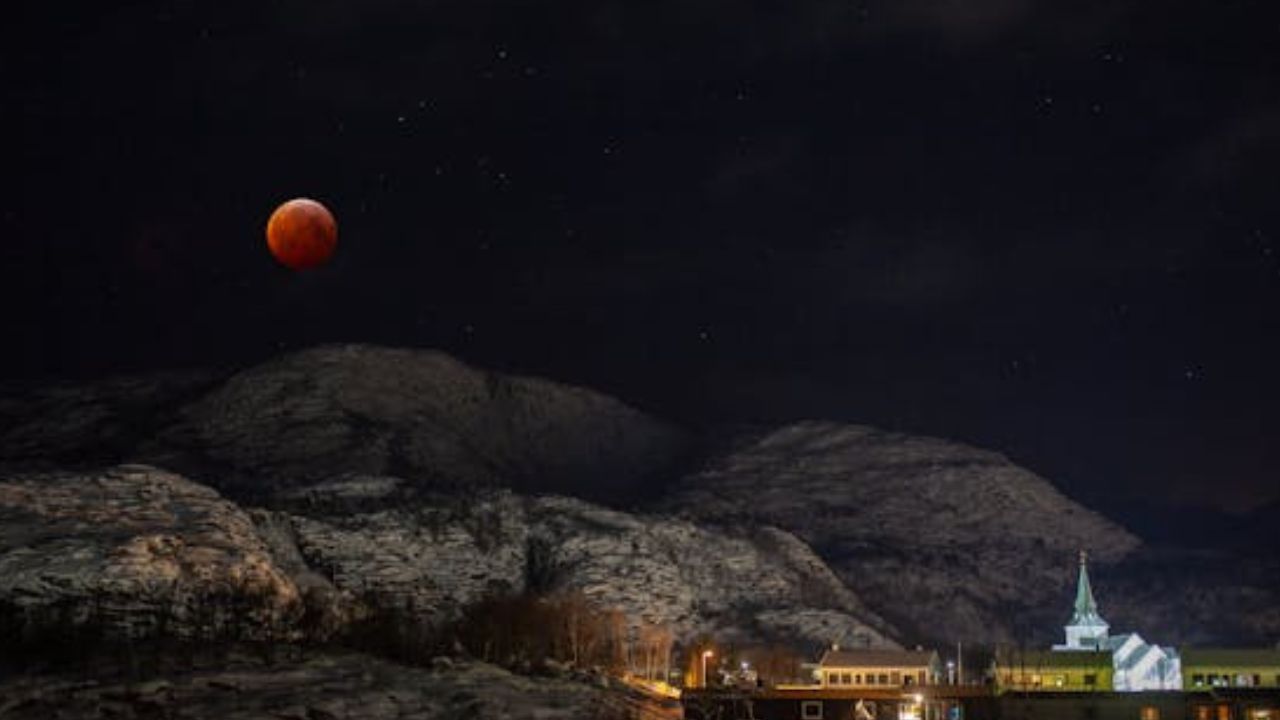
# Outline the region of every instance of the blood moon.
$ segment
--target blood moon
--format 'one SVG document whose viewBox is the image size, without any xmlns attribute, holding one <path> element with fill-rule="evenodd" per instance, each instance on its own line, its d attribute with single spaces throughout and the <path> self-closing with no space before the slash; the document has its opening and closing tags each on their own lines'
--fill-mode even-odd
<svg viewBox="0 0 1280 720">
<path fill-rule="evenodd" d="M 304 270 L 317 267 L 327 262 L 334 252 L 337 242 L 337 226 L 334 217 L 324 205 L 317 201 L 306 198 L 295 198 L 285 202 L 275 209 L 267 222 L 266 235 L 268 246 L 272 254 L 280 263 L 293 270 Z"/>
</svg>

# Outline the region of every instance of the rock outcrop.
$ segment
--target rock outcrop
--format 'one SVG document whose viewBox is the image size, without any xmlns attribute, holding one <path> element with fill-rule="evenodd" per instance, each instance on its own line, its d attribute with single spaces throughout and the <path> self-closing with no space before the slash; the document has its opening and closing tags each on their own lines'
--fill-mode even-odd
<svg viewBox="0 0 1280 720">
<path fill-rule="evenodd" d="M 279 567 L 249 514 L 211 489 L 167 472 L 143 466 L 121 466 L 102 472 L 25 474 L 0 477 L 0 599 L 10 610 L 25 617 L 73 623 L 91 621 L 130 635 L 148 634 L 161 622 L 176 635 L 199 625 L 206 630 L 235 623 L 248 635 L 283 624 L 300 599 L 295 581 Z"/>
<path fill-rule="evenodd" d="M 396 484 L 385 479 L 355 478 L 350 483 L 332 482 L 304 493 L 312 508 L 307 515 L 287 513 L 302 553 L 312 567 L 323 568 L 338 588 L 354 594 L 372 593 L 437 618 L 448 618 L 464 605 L 493 592 L 579 590 L 598 607 L 620 610 L 635 623 L 665 624 L 685 639 L 705 631 L 723 639 L 747 642 L 777 639 L 820 647 L 830 642 L 892 646 L 887 625 L 860 601 L 805 544 L 787 532 L 768 527 L 705 529 L 689 522 L 666 517 L 627 514 L 566 497 L 526 497 L 498 490 L 460 500 L 415 503 L 395 494 Z M 352 513 L 338 509 L 364 493 L 384 493 L 397 498 L 393 506 Z"/>
<path fill-rule="evenodd" d="M 106 612 L 108 621 L 136 635 L 146 634 L 163 616 L 166 630 L 186 635 L 235 621 L 237 637 L 289 636 L 300 623 L 302 594 L 319 591 L 333 623 L 359 615 L 361 605 L 405 607 L 429 624 L 441 625 L 457 617 L 464 607 L 489 595 L 578 590 L 599 609 L 621 610 L 634 625 L 663 625 L 685 640 L 699 633 L 748 642 L 774 639 L 820 646 L 832 641 L 892 646 L 885 624 L 858 599 L 808 547 L 787 532 L 765 527 L 711 532 L 689 522 L 655 516 L 637 516 L 562 497 L 526 497 L 504 490 L 477 492 L 464 497 L 418 497 L 407 481 L 384 477 L 329 481 L 281 499 L 290 509 L 245 511 L 208 488 L 171 473 L 143 466 L 124 466 L 103 472 L 17 475 L 0 479 L 0 603 L 19 613 L 55 608 L 83 621 L 90 612 Z M 226 612 L 209 618 L 209 607 Z"/>
<path fill-rule="evenodd" d="M 904 436 L 864 427 L 822 423 L 803 423 L 743 436 L 734 446 L 682 481 L 661 507 L 701 521 L 773 525 L 792 532 L 812 546 L 864 599 L 912 636 L 936 640 L 1007 641 L 1034 639 L 1057 628 L 1065 607 L 1058 596 L 1071 580 L 1076 551 L 1088 548 L 1099 563 L 1115 563 L 1139 547 L 1139 540 L 1121 528 L 1063 496 L 1051 484 L 996 453 L 938 439 Z"/>
</svg>

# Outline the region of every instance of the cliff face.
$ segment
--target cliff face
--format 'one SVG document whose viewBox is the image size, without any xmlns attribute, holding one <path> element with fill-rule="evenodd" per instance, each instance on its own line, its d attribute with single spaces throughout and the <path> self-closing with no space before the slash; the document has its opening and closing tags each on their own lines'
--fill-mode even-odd
<svg viewBox="0 0 1280 720">
<path fill-rule="evenodd" d="M 803 423 L 743 436 L 727 451 L 710 459 L 703 468 L 678 484 L 678 490 L 663 502 L 663 508 L 697 520 L 769 524 L 788 530 L 813 546 L 860 595 L 911 634 L 937 640 L 1014 641 L 1020 633 L 1053 632 L 1068 608 L 1061 597 L 1072 576 L 1076 551 L 1088 548 L 1097 562 L 1116 563 L 1140 546 L 1137 537 L 1063 496 L 1051 484 L 997 454 L 942 440 L 885 433 L 871 428 L 823 423 Z"/>
</svg>

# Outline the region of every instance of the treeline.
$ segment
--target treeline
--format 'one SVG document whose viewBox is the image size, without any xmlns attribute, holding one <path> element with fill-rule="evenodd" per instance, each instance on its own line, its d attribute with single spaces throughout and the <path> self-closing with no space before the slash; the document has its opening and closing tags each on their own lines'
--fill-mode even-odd
<svg viewBox="0 0 1280 720">
<path fill-rule="evenodd" d="M 465 656 L 525 673 L 560 668 L 592 668 L 613 673 L 628 672 L 647 679 L 665 679 L 670 670 L 670 660 L 675 638 L 673 632 L 665 626 L 632 623 L 622 611 L 597 608 L 581 592 L 494 594 L 467 606 L 455 620 L 437 625 L 409 608 L 390 605 L 376 610 L 344 632 L 345 644 L 409 664 L 426 664 L 439 655 Z"/>
</svg>

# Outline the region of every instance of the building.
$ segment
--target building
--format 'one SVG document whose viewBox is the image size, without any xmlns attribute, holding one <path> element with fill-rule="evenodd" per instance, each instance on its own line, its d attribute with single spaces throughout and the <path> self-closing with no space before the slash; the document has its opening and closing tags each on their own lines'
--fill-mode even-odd
<svg viewBox="0 0 1280 720">
<path fill-rule="evenodd" d="M 1064 653 L 1091 652 L 1109 652 L 1112 658 L 1114 690 L 1124 692 L 1151 690 L 1174 690 L 1182 688 L 1182 662 L 1175 649 L 1148 643 L 1137 632 L 1110 636 L 1110 627 L 1100 614 L 1092 590 L 1087 570 L 1087 554 L 1081 551 L 1076 595 L 1071 621 L 1064 627 L 1065 643 L 1053 647 L 1053 652 Z"/>
<path fill-rule="evenodd" d="M 1185 648 L 1182 652 L 1182 668 L 1185 690 L 1200 690 L 1208 688 L 1280 688 L 1280 649 L 1237 649 Z"/>
<path fill-rule="evenodd" d="M 819 685 L 825 688 L 841 689 L 846 688 L 894 688 L 938 684 L 941 679 L 941 664 L 938 654 L 931 650 L 913 650 L 865 649 L 842 650 L 834 646 L 822 656 L 816 673 Z"/>
<path fill-rule="evenodd" d="M 1114 690 L 1114 664 L 1112 652 L 1107 650 L 1064 652 L 1040 650 L 1023 651 L 1000 648 L 996 653 L 993 668 L 993 676 L 996 692 L 1100 692 Z"/>
</svg>

